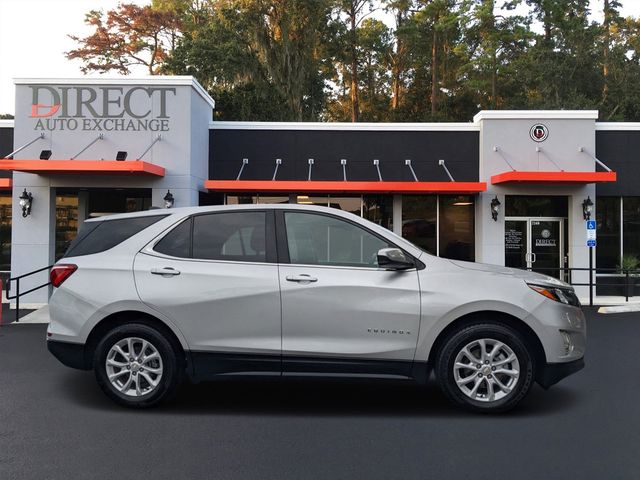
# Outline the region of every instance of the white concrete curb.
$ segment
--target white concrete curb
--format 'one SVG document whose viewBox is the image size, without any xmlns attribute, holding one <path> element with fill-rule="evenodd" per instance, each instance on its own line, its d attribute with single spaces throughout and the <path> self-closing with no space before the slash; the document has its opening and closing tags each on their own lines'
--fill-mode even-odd
<svg viewBox="0 0 640 480">
<path fill-rule="evenodd" d="M 49 311 L 49 307 L 50 306 L 46 305 L 33 312 L 19 319 L 18 324 L 47 324 L 50 322 Z"/>
<path fill-rule="evenodd" d="M 600 307 L 598 310 L 598 313 L 606 314 L 617 313 L 640 312 L 640 304 L 633 304 L 631 305 L 609 306 Z"/>
</svg>

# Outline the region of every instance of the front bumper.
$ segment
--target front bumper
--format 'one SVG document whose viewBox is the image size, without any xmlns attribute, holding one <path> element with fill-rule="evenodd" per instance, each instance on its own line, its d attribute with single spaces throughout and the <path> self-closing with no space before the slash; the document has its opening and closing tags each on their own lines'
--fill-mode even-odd
<svg viewBox="0 0 640 480">
<path fill-rule="evenodd" d="M 47 340 L 47 348 L 60 362 L 69 367 L 84 370 L 90 370 L 85 354 L 85 349 L 83 344 L 79 344 L 52 340 Z"/>
<path fill-rule="evenodd" d="M 581 358 L 570 362 L 556 363 L 545 363 L 538 371 L 536 375 L 536 380 L 543 388 L 547 389 L 564 378 L 583 369 L 585 365 L 584 358 Z"/>
</svg>

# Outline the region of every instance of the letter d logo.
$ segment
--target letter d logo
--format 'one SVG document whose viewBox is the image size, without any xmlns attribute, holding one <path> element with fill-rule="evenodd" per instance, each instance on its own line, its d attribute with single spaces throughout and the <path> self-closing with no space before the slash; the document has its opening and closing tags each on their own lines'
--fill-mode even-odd
<svg viewBox="0 0 640 480">
<path fill-rule="evenodd" d="M 31 113 L 30 117 L 34 118 L 49 117 L 54 115 L 59 109 L 61 105 L 60 100 L 60 95 L 54 88 L 46 86 L 31 86 L 32 92 L 32 98 Z M 50 105 L 39 103 L 39 90 L 46 90 L 51 94 L 52 100 L 52 104 Z M 42 113 L 42 109 L 48 109 Z"/>
</svg>

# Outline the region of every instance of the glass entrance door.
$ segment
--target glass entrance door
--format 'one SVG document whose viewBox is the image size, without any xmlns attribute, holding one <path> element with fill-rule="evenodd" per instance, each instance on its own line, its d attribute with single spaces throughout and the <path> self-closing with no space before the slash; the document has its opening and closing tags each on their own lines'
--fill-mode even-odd
<svg viewBox="0 0 640 480">
<path fill-rule="evenodd" d="M 505 265 L 510 267 L 528 269 L 558 278 L 563 278 L 565 273 L 561 269 L 565 266 L 564 225 L 566 219 L 558 218 L 538 218 L 506 218 L 505 223 Z"/>
<path fill-rule="evenodd" d="M 505 266 L 510 267 L 524 269 L 529 267 L 528 261 L 529 257 L 528 230 L 528 220 L 505 220 Z"/>
<path fill-rule="evenodd" d="M 560 278 L 559 271 L 554 269 L 562 268 L 562 262 L 561 247 L 562 243 L 561 234 L 562 230 L 561 225 L 562 220 L 530 220 L 530 230 L 531 234 L 530 251 L 531 270 L 558 278 Z"/>
</svg>

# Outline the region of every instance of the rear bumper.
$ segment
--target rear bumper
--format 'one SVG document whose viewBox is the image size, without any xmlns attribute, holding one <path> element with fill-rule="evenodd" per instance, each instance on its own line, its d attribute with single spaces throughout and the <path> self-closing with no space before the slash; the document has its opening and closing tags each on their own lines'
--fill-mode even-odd
<svg viewBox="0 0 640 480">
<path fill-rule="evenodd" d="M 85 349 L 83 344 L 79 344 L 52 340 L 47 340 L 47 347 L 50 353 L 54 355 L 60 362 L 69 367 L 84 370 L 90 369 L 85 358 Z"/>
<path fill-rule="evenodd" d="M 543 388 L 547 389 L 564 378 L 583 369 L 585 365 L 584 358 L 580 358 L 580 359 L 564 363 L 545 363 L 539 371 L 536 380 Z"/>
</svg>

